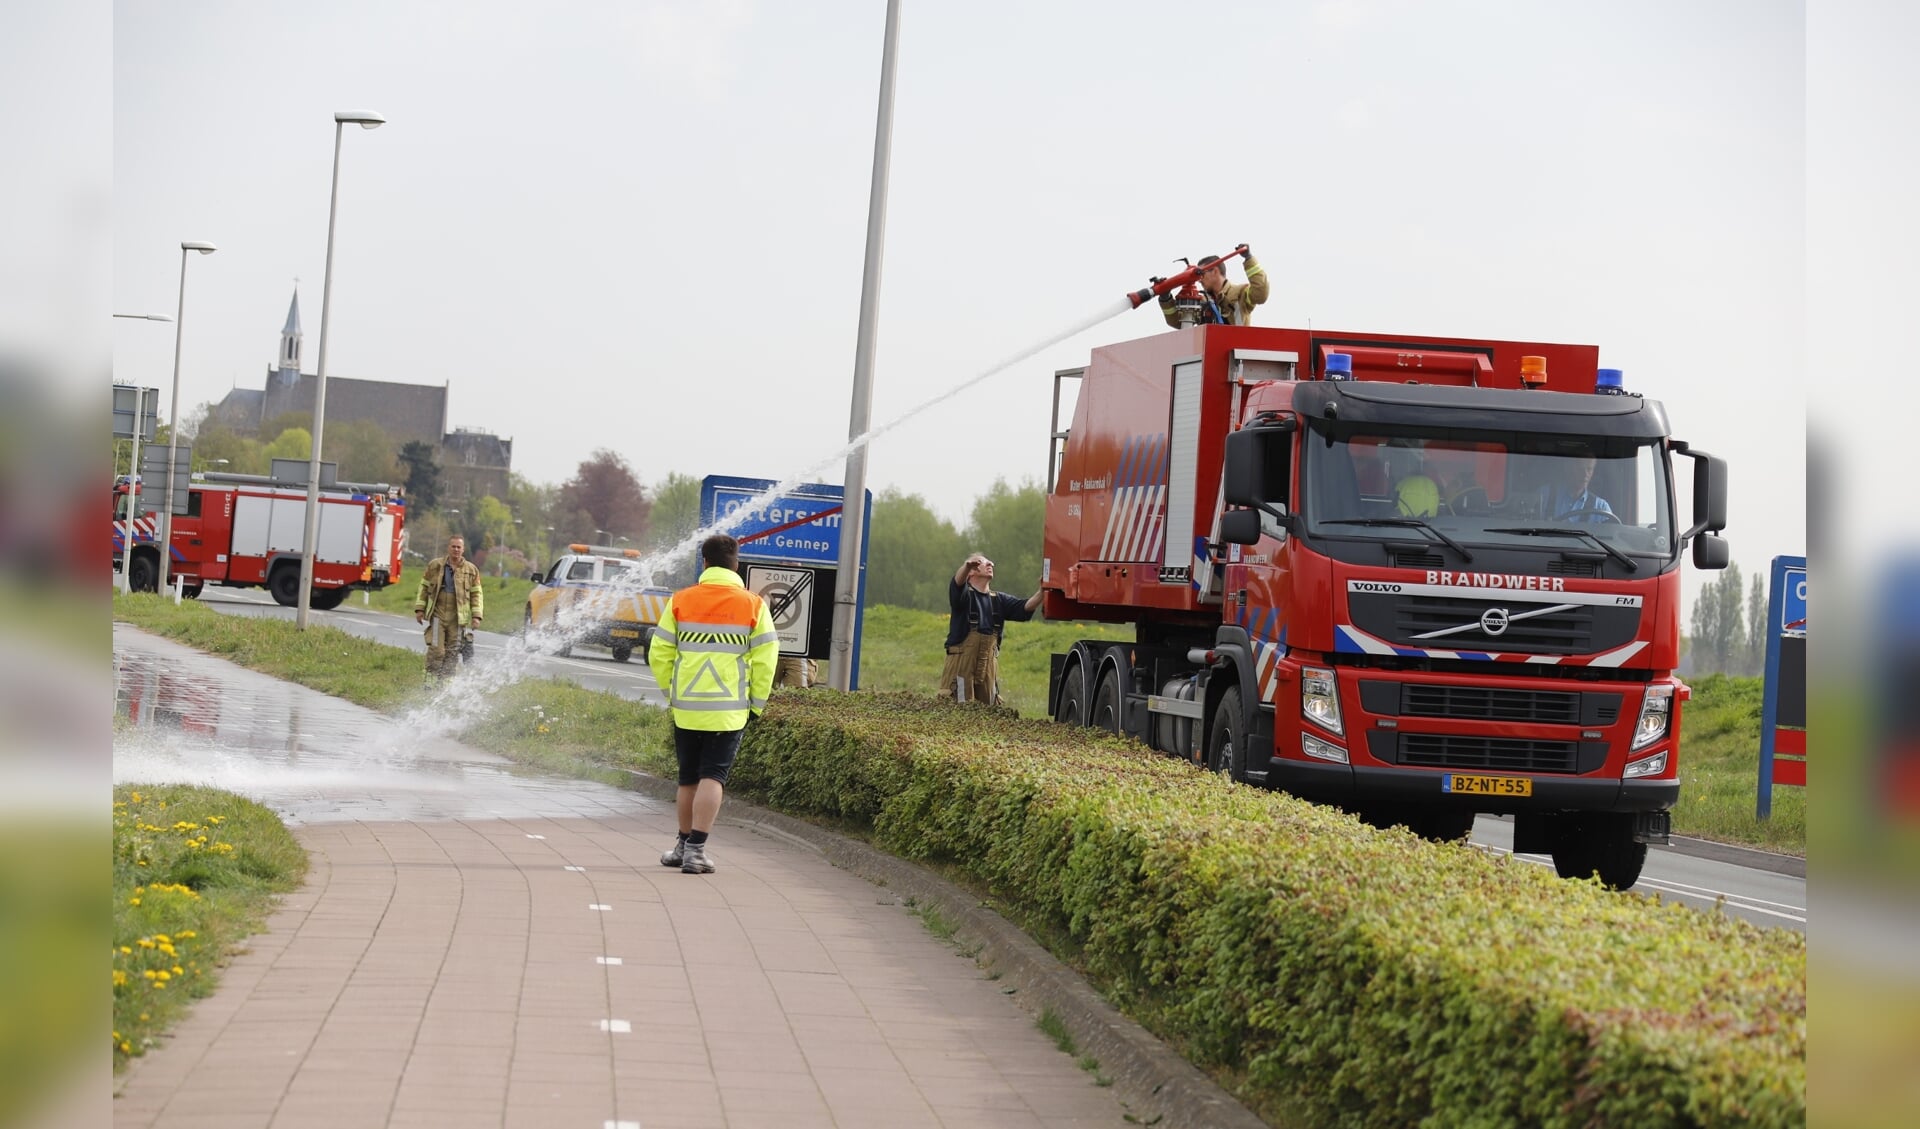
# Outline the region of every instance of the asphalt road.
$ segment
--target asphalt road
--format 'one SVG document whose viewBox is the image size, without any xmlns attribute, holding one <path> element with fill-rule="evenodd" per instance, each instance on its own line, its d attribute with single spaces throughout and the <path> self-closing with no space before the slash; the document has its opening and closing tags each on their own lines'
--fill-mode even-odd
<svg viewBox="0 0 1920 1129">
<path fill-rule="evenodd" d="M 1652 847 L 1636 891 L 1708 909 L 1719 906 L 1726 912 L 1766 926 L 1805 931 L 1808 914 L 1804 862 L 1795 859 L 1677 838 L 1674 847 Z M 665 704 L 651 673 L 638 658 L 625 664 L 614 663 L 607 648 L 582 645 L 568 659 L 548 654 L 525 657 L 527 674 L 552 677 L 633 700 Z M 409 618 L 378 612 L 357 604 L 352 597 L 336 610 L 310 613 L 320 622 L 357 635 L 424 654 L 423 630 Z M 208 588 L 200 599 L 211 608 L 229 614 L 293 618 L 293 609 L 280 607 L 263 590 Z M 1490 850 L 1505 852 L 1511 848 L 1511 821 L 1485 815 L 1477 821 L 1472 839 Z M 522 647 L 520 636 L 483 630 L 476 632 L 477 658 Z M 1547 856 L 1520 855 L 1524 862 L 1552 867 Z"/>
<path fill-rule="evenodd" d="M 627 663 L 616 663 L 606 647 L 576 644 L 571 658 L 542 653 L 525 657 L 527 674 L 537 677 L 553 677 L 632 700 L 664 705 L 664 699 L 650 671 L 637 655 Z M 311 610 L 312 620 L 375 641 L 425 654 L 424 630 L 409 617 L 384 613 L 362 606 L 353 595 L 333 611 Z M 233 589 L 208 586 L 199 601 L 217 611 L 228 614 L 294 619 L 295 609 L 278 606 L 263 589 Z M 519 634 L 482 630 L 475 631 L 475 661 L 522 648 Z M 511 609 L 502 622 L 518 625 L 518 609 Z"/>
</svg>

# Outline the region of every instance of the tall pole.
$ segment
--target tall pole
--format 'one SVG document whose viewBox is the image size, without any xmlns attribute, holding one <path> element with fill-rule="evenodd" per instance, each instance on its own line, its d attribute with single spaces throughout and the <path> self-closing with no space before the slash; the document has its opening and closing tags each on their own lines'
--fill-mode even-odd
<svg viewBox="0 0 1920 1129">
<path fill-rule="evenodd" d="M 159 517 L 159 561 L 155 590 L 165 592 L 170 577 L 172 503 L 175 493 L 175 463 L 177 456 L 179 429 L 179 396 L 181 357 L 184 320 L 184 292 L 188 252 L 212 253 L 215 249 L 212 244 L 197 242 L 182 242 L 181 247 L 181 265 L 176 317 L 176 343 L 172 381 L 171 404 L 168 416 L 170 432 L 165 491 Z"/>
<path fill-rule="evenodd" d="M 320 470 L 325 414 L 328 332 L 341 147 L 344 125 L 353 122 L 365 128 L 375 128 L 385 120 L 379 114 L 336 112 L 336 140 L 332 174 L 317 375 L 311 432 L 312 436 L 296 616 L 297 628 L 303 630 L 308 626 L 318 537 Z"/>
<path fill-rule="evenodd" d="M 127 487 L 126 530 L 123 542 L 122 579 L 128 592 L 132 593 L 131 561 L 139 484 L 139 460 L 141 431 L 144 421 L 146 388 L 137 386 L 135 421 L 132 429 L 131 464 Z"/>
<path fill-rule="evenodd" d="M 899 0 L 888 0 L 875 143 L 849 435 L 850 441 L 859 439 L 869 430 L 873 370 L 884 239 L 893 112 L 893 96 L 898 34 Z M 859 566 L 863 556 L 867 446 L 863 443 L 849 451 L 844 478 L 843 505 L 829 666 L 829 686 L 843 691 L 851 689 L 853 680 L 853 640 L 858 619 Z"/>
</svg>

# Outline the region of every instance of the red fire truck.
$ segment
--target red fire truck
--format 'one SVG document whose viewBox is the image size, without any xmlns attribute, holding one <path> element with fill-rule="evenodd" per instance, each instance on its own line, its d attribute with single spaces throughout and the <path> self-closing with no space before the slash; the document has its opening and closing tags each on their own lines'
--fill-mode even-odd
<svg viewBox="0 0 1920 1129">
<path fill-rule="evenodd" d="M 188 489 L 188 512 L 173 518 L 170 572 L 182 578 L 182 594 L 196 598 L 208 582 L 229 587 L 265 587 L 283 607 L 297 604 L 306 515 L 306 486 L 250 475 L 196 474 Z M 337 607 L 352 589 L 378 590 L 400 580 L 405 536 L 405 504 L 385 486 L 341 483 L 322 487 L 311 607 L 323 610 Z M 158 514 L 149 513 L 126 520 L 123 494 L 129 487 L 124 481 L 115 487 L 110 540 L 114 570 L 120 570 L 128 536 L 134 538 L 128 574 L 134 591 L 153 591 L 158 577 Z"/>
<path fill-rule="evenodd" d="M 1552 854 L 1559 872 L 1631 887 L 1651 842 L 1665 843 L 1678 790 L 1678 726 L 1687 688 L 1677 677 L 1683 550 L 1699 569 L 1725 568 L 1726 464 L 1671 437 L 1662 405 L 1626 391 L 1591 346 L 1203 324 L 1095 350 L 1087 367 L 1055 374 L 1055 421 L 1068 380 L 1080 381 L 1070 429 L 1054 433 L 1045 521 L 1044 610 L 1048 618 L 1133 623 L 1135 642 L 1085 640 L 1053 658 L 1049 705 L 1057 722 L 1105 727 L 1245 781 L 1340 805 L 1382 826 L 1397 822 L 1439 839 L 1467 835 L 1476 813 L 1512 813 L 1516 852 Z M 1676 517 L 1675 455 L 1692 460 L 1692 520 Z"/>
</svg>

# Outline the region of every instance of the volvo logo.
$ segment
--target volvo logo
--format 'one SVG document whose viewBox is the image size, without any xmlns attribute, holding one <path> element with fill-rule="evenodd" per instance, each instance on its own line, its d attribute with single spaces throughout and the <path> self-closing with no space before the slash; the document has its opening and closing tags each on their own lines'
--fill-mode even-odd
<svg viewBox="0 0 1920 1129">
<path fill-rule="evenodd" d="M 1509 614 L 1506 608 L 1490 608 L 1481 615 L 1479 623 L 1482 629 L 1488 636 L 1498 636 L 1504 633 L 1509 624 Z"/>
</svg>

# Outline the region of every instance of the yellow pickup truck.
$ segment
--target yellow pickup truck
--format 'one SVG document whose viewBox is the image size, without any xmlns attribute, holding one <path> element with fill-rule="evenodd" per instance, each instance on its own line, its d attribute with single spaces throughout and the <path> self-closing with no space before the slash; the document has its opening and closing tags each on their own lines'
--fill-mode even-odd
<svg viewBox="0 0 1920 1129">
<path fill-rule="evenodd" d="M 575 543 L 544 573 L 534 573 L 531 578 L 535 586 L 526 606 L 523 630 L 530 640 L 544 641 L 561 656 L 569 656 L 575 644 L 607 646 L 616 662 L 627 662 L 637 648 L 644 659 L 653 629 L 665 611 L 674 591 L 648 583 L 652 577 L 642 574 L 638 551 Z"/>
</svg>

